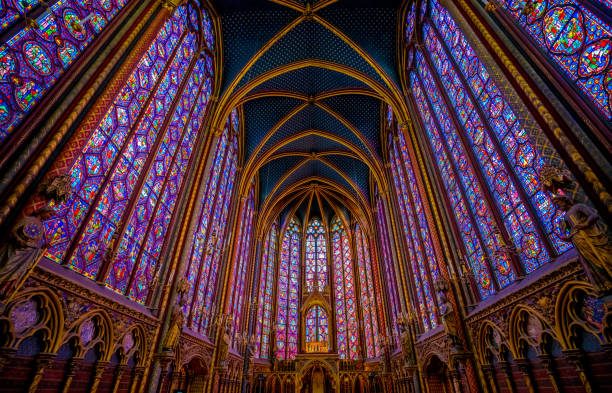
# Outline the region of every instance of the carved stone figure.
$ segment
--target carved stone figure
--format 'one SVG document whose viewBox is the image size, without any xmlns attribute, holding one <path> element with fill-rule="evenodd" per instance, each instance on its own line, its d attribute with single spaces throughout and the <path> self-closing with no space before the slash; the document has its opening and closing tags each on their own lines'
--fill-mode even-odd
<svg viewBox="0 0 612 393">
<path fill-rule="evenodd" d="M 55 212 L 50 206 L 46 206 L 29 215 L 24 217 L 18 221 L 0 247 L 0 298 L 5 298 L 11 293 L 41 255 L 46 247 L 45 242 L 43 221 L 51 218 Z"/>
<path fill-rule="evenodd" d="M 589 279 L 596 291 L 603 295 L 612 292 L 612 245 L 607 235 L 607 226 L 593 208 L 581 203 L 576 203 L 566 195 L 554 195 L 553 200 L 561 210 L 565 212 L 564 218 L 561 225 L 568 235 L 561 238 L 565 241 L 571 241 L 579 253 L 582 264 Z"/>
<path fill-rule="evenodd" d="M 398 320 L 397 324 L 401 341 L 402 354 L 406 364 L 410 364 L 412 361 L 413 353 L 409 327 L 408 326 L 408 321 L 403 317 Z"/>
<path fill-rule="evenodd" d="M 48 201 L 52 201 L 56 204 L 61 204 L 70 198 L 72 193 L 72 189 L 69 175 L 60 175 L 54 177 L 45 183 L 41 184 L 39 191 L 42 196 L 45 197 Z"/>
<path fill-rule="evenodd" d="M 230 329 L 231 327 L 230 323 L 226 323 L 225 330 L 218 351 L 219 351 L 218 362 L 219 366 L 225 367 L 231 341 L 231 333 Z"/>
<path fill-rule="evenodd" d="M 541 190 L 546 193 L 553 194 L 557 193 L 560 190 L 568 190 L 572 185 L 572 181 L 570 177 L 570 173 L 566 170 L 552 166 L 545 166 L 547 165 L 541 167 L 538 174 Z"/>
<path fill-rule="evenodd" d="M 174 304 L 171 315 L 170 327 L 164 341 L 163 349 L 167 351 L 174 351 L 178 343 L 184 322 L 184 314 L 182 308 L 179 304 Z"/>
<path fill-rule="evenodd" d="M 447 294 L 450 288 L 446 282 L 442 281 L 438 281 L 436 284 L 436 289 L 439 293 L 440 305 L 440 311 L 445 330 L 451 345 L 451 349 L 458 350 L 462 348 L 458 330 L 458 323 L 454 311 L 452 303 L 449 300 Z"/>
</svg>

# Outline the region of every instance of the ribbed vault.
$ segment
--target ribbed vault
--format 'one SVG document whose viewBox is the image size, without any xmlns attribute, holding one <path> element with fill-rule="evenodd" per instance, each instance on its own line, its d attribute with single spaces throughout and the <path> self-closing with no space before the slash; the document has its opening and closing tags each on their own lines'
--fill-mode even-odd
<svg viewBox="0 0 612 393">
<path fill-rule="evenodd" d="M 288 0 L 218 0 L 215 5 L 221 19 L 224 73 L 218 107 L 213 120 L 218 129 L 233 107 L 241 107 L 244 118 L 244 140 L 245 162 L 239 191 L 244 195 L 251 179 L 257 176 L 259 180 L 260 224 L 266 227 L 277 217 L 309 210 L 305 206 L 316 201 L 320 216 L 343 209 L 351 209 L 352 217 L 369 217 L 371 184 L 384 191 L 387 187 L 383 174 L 380 132 L 383 103 L 391 104 L 397 116 L 405 118 L 407 112 L 400 92 L 396 66 L 396 36 L 398 0 L 382 0 L 375 3 L 361 0 L 321 0 L 312 2 Z"/>
</svg>

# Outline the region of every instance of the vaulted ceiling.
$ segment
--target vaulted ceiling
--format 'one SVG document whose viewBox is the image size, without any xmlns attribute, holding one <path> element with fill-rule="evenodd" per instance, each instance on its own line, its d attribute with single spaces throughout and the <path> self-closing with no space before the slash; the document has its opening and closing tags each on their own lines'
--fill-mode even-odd
<svg viewBox="0 0 612 393">
<path fill-rule="evenodd" d="M 259 199 L 262 211 L 270 218 L 293 212 L 299 215 L 308 200 L 317 200 L 316 207 L 331 211 L 343 205 L 352 210 L 369 211 L 370 178 L 377 182 L 382 179 L 381 104 L 385 101 L 401 112 L 402 101 L 396 63 L 396 41 L 399 0 L 320 0 L 311 2 L 302 0 L 215 0 L 213 4 L 221 20 L 223 75 L 218 124 L 234 106 L 242 106 L 245 135 L 244 143 L 245 161 L 243 172 L 247 175 L 241 186 L 244 191 L 249 179 L 259 173 Z"/>
</svg>

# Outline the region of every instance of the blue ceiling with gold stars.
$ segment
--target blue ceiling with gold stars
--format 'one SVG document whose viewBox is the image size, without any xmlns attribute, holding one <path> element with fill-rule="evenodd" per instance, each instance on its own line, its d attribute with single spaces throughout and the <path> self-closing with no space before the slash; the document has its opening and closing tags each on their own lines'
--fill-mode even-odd
<svg viewBox="0 0 612 393">
<path fill-rule="evenodd" d="M 319 195 L 344 195 L 357 203 L 369 203 L 370 183 L 373 171 L 382 173 L 381 108 L 387 97 L 400 90 L 396 66 L 396 37 L 397 15 L 400 1 L 396 0 L 296 0 L 212 0 L 219 17 L 221 30 L 223 71 L 220 103 L 236 102 L 242 107 L 244 126 L 245 173 L 259 177 L 259 201 L 265 207 L 292 190 L 310 184 L 325 184 L 329 189 Z"/>
</svg>

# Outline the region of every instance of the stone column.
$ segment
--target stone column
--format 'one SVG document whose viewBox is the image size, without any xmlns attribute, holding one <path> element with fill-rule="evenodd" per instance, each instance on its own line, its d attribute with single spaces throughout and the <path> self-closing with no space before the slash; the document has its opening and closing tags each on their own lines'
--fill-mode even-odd
<svg viewBox="0 0 612 393">
<path fill-rule="evenodd" d="M 105 369 L 108 364 L 108 362 L 104 361 L 97 361 L 94 368 L 94 372 L 92 381 L 90 389 L 90 393 L 96 393 L 103 373 Z"/>
<path fill-rule="evenodd" d="M 112 389 L 112 393 L 117 393 L 121 380 L 122 376 L 124 373 L 127 367 L 126 365 L 118 365 L 114 372 L 114 381 Z"/>
<path fill-rule="evenodd" d="M 582 382 L 586 393 L 593 393 L 593 389 L 585 368 L 584 354 L 581 349 L 577 349 L 573 350 L 562 351 L 568 361 L 575 367 L 580 378 Z"/>
<path fill-rule="evenodd" d="M 539 355 L 538 357 L 542 363 L 543 367 L 545 368 L 555 393 L 560 393 L 559 383 L 555 367 L 553 357 L 548 354 L 546 355 Z"/>
<path fill-rule="evenodd" d="M 35 363 L 35 368 L 33 377 L 31 381 L 28 389 L 28 393 L 32 393 L 36 392 L 39 384 L 42 379 L 45 369 L 54 361 L 55 355 L 47 353 L 42 353 L 37 356 Z"/>
<path fill-rule="evenodd" d="M 70 390 L 70 388 L 72 381 L 78 370 L 82 359 L 77 358 L 73 358 L 69 361 L 66 374 L 63 388 L 62 389 L 62 393 L 68 393 Z"/>
</svg>

